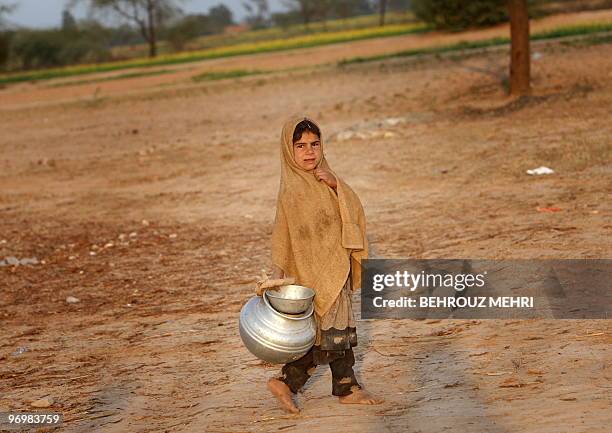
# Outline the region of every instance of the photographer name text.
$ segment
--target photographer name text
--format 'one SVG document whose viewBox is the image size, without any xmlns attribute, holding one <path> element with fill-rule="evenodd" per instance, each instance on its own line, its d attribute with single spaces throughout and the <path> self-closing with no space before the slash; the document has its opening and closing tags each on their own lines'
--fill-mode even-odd
<svg viewBox="0 0 612 433">
<path fill-rule="evenodd" d="M 533 308 L 534 304 L 533 297 L 489 297 L 485 296 L 465 297 L 429 297 L 423 296 L 416 298 L 406 297 L 402 297 L 395 299 L 385 299 L 381 296 L 372 298 L 372 305 L 377 308 Z"/>
</svg>

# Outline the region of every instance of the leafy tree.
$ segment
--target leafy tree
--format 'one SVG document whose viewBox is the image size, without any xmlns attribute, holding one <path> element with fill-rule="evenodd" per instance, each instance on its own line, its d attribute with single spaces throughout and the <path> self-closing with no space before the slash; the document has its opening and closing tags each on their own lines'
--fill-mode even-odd
<svg viewBox="0 0 612 433">
<path fill-rule="evenodd" d="M 433 25 L 437 28 L 455 30 L 459 30 L 471 27 L 492 25 L 501 22 L 507 21 L 508 15 L 506 4 L 506 0 L 473 0 L 469 1 L 457 0 L 412 0 L 414 14 L 421 20 Z"/>
<path fill-rule="evenodd" d="M 357 2 L 354 0 L 338 0 L 333 2 L 333 11 L 335 15 L 343 19 L 347 18 L 354 15 L 357 7 Z"/>
<path fill-rule="evenodd" d="M 376 6 L 375 1 L 377 0 L 356 0 L 355 14 L 357 15 L 370 14 L 374 13 L 376 9 Z"/>
<path fill-rule="evenodd" d="M 387 0 L 379 0 L 379 24 L 380 26 L 384 26 L 385 22 L 385 18 L 387 6 Z"/>
<path fill-rule="evenodd" d="M 271 15 L 271 20 L 274 25 L 287 29 L 290 26 L 301 22 L 302 20 L 301 16 L 298 11 L 288 11 L 286 12 L 276 12 Z"/>
<path fill-rule="evenodd" d="M 22 69 L 29 69 L 43 67 L 55 66 L 59 64 L 59 54 L 61 46 L 53 31 L 23 31 L 16 35 L 12 48 L 15 56 L 20 59 Z"/>
<path fill-rule="evenodd" d="M 405 11 L 409 9 L 411 9 L 411 0 L 389 0 L 387 1 L 388 5 L 387 9 L 393 11 Z"/>
<path fill-rule="evenodd" d="M 214 33 L 222 32 L 224 28 L 228 26 L 233 24 L 233 16 L 232 12 L 228 7 L 223 4 L 217 4 L 219 5 L 210 8 L 208 12 L 208 16 L 210 21 L 214 28 Z"/>
<path fill-rule="evenodd" d="M 347 18 L 359 14 L 366 14 L 372 12 L 371 0 L 283 0 L 283 4 L 288 8 L 287 16 L 293 17 L 297 16 L 301 17 L 300 21 L 306 26 L 315 21 L 321 21 L 325 24 L 327 18 L 332 17 Z"/>
<path fill-rule="evenodd" d="M 0 4 L 0 68 L 4 69 L 9 59 L 10 49 L 12 36 L 12 32 L 4 30 L 4 16 L 9 14 L 15 7 L 14 5 Z"/>
<path fill-rule="evenodd" d="M 315 16 L 316 19 L 324 22 L 324 26 L 327 18 L 330 14 L 333 4 L 338 0 L 313 0 L 314 4 Z"/>
<path fill-rule="evenodd" d="M 175 51 L 182 51 L 187 43 L 198 36 L 212 34 L 215 32 L 215 26 L 208 15 L 202 14 L 186 15 L 174 25 L 168 29 L 165 35 L 166 39 Z"/>
<path fill-rule="evenodd" d="M 106 12 L 137 27 L 140 31 L 142 36 L 149 45 L 149 56 L 154 58 L 157 54 L 157 46 L 159 27 L 171 17 L 176 15 L 179 11 L 178 3 L 182 2 L 182 0 L 72 0 L 71 5 L 83 1 L 88 3 L 91 9 Z"/>
<path fill-rule="evenodd" d="M 317 14 L 317 0 L 283 0 L 284 5 L 289 8 L 289 10 L 298 12 L 302 19 L 303 24 L 307 26 L 310 22 L 314 21 Z"/>
<path fill-rule="evenodd" d="M 99 32 L 92 33 L 86 30 L 77 30 L 73 33 L 67 33 L 60 29 L 55 30 L 28 30 L 15 32 L 12 42 L 12 63 L 17 67 L 23 69 L 34 69 L 61 66 L 83 62 L 96 62 L 108 60 L 110 56 L 107 41 Z"/>
<path fill-rule="evenodd" d="M 5 69 L 9 59 L 10 55 L 10 51 L 12 35 L 12 32 L 2 31 L 0 34 L 0 69 Z"/>
<path fill-rule="evenodd" d="M 108 42 L 111 47 L 131 45 L 146 43 L 146 41 L 142 36 L 139 30 L 138 30 L 126 23 L 120 25 L 115 27 L 107 27 L 95 20 L 90 20 L 86 22 L 80 20 L 79 25 L 83 29 L 85 25 L 93 31 L 97 28 L 101 32 L 102 32 L 110 38 Z"/>
<path fill-rule="evenodd" d="M 224 30 L 226 26 L 233 24 L 232 11 L 222 4 L 220 4 L 209 9 L 209 14 L 192 14 L 184 16 L 167 29 L 162 35 L 172 47 L 176 51 L 182 51 L 188 42 L 199 36 L 220 33 Z"/>
<path fill-rule="evenodd" d="M 75 19 L 71 12 L 67 9 L 65 9 L 62 14 L 62 25 L 61 27 L 63 32 L 75 32 L 77 29 L 77 24 Z"/>
</svg>

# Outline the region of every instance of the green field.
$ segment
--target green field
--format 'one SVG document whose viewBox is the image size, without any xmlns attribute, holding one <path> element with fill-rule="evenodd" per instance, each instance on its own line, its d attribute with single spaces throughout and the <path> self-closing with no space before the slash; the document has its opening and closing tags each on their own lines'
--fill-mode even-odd
<svg viewBox="0 0 612 433">
<path fill-rule="evenodd" d="M 232 78 L 238 78 L 246 76 L 266 74 L 270 71 L 260 70 L 244 70 L 238 69 L 236 70 L 223 71 L 215 72 L 206 72 L 192 77 L 192 80 L 197 82 L 204 81 L 209 81 L 225 79 Z"/>
<path fill-rule="evenodd" d="M 334 32 L 319 33 L 282 39 L 277 39 L 259 42 L 251 42 L 197 51 L 162 56 L 152 59 L 141 59 L 93 65 L 84 65 L 19 73 L 0 75 L 0 84 L 5 84 L 29 81 L 35 81 L 128 69 L 187 63 L 203 60 L 249 54 L 255 54 L 293 49 L 313 47 L 330 44 L 357 40 L 395 36 L 427 31 L 428 27 L 423 24 L 417 23 L 415 24 L 397 24 L 380 27 L 380 26 Z"/>
<path fill-rule="evenodd" d="M 477 41 L 461 41 L 456 43 L 438 46 L 399 51 L 395 53 L 364 57 L 356 57 L 339 62 L 339 65 L 343 65 L 368 62 L 400 57 L 408 57 L 429 54 L 436 54 L 469 49 L 476 49 L 509 44 L 510 39 L 506 37 L 498 37 Z M 606 24 L 580 25 L 561 27 L 548 31 L 531 34 L 531 40 L 534 41 L 567 37 L 585 35 L 592 35 L 612 31 L 612 23 Z M 609 39 L 604 38 L 604 41 Z"/>
<path fill-rule="evenodd" d="M 276 27 L 232 33 L 218 34 L 200 37 L 188 43 L 187 47 L 189 51 L 202 50 L 248 43 L 269 41 L 323 33 L 330 33 L 378 27 L 379 19 L 379 14 L 373 14 L 340 19 L 329 20 L 325 22 L 313 22 L 307 26 L 303 24 L 296 24 L 285 27 Z M 146 57 L 149 48 L 144 44 L 136 46 L 114 48 L 114 53 L 123 58 Z M 403 13 L 393 12 L 387 13 L 385 21 L 386 25 L 407 24 L 413 24 L 417 22 L 413 14 L 407 11 Z M 171 49 L 163 40 L 159 45 L 160 53 L 165 54 L 170 53 Z"/>
<path fill-rule="evenodd" d="M 192 62 L 209 59 L 303 48 L 373 38 L 387 37 L 429 31 L 426 25 L 418 23 L 396 24 L 379 27 L 379 26 L 333 32 L 331 31 L 282 39 L 276 39 L 259 42 L 252 42 L 158 57 L 154 59 L 140 59 L 121 62 L 79 66 L 0 75 L 0 84 L 6 84 L 29 81 L 36 81 L 137 68 L 143 68 Z M 341 61 L 340 65 L 372 61 L 395 57 L 412 56 L 486 47 L 508 44 L 509 38 L 499 37 L 480 41 L 460 42 L 446 45 L 401 51 L 389 54 L 366 57 L 357 57 Z M 537 40 L 612 32 L 612 23 L 564 26 L 550 31 L 534 33 L 530 39 Z M 208 73 L 193 78 L 197 81 L 237 77 L 264 72 L 237 70 Z M 160 74 L 171 71 L 158 71 L 129 73 L 119 76 L 89 80 L 93 82 Z M 74 81 L 65 85 L 78 83 Z"/>
</svg>

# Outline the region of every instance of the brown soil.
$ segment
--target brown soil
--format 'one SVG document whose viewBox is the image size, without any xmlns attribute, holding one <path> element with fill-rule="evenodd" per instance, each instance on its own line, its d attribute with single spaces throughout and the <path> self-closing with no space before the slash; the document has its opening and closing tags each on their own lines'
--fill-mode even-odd
<svg viewBox="0 0 612 433">
<path fill-rule="evenodd" d="M 610 412 L 610 325 L 608 321 L 459 321 L 358 321 L 357 378 L 372 393 L 386 398 L 381 406 L 340 405 L 331 395 L 330 371 L 320 367 L 299 399 L 301 414 L 284 414 L 266 388 L 266 382 L 279 368 L 259 362 L 242 346 L 237 330 L 238 313 L 262 268 L 269 268 L 269 241 L 278 181 L 278 138 L 284 118 L 304 111 L 319 119 L 324 128 L 329 162 L 358 192 L 367 211 L 369 236 L 377 255 L 388 257 L 551 258 L 611 258 L 610 170 L 612 85 L 610 45 L 576 47 L 555 45 L 538 48 L 542 56 L 534 64 L 534 97 L 516 100 L 506 98 L 502 84 L 508 59 L 504 50 L 462 58 L 399 60 L 340 68 L 330 67 L 237 81 L 170 86 L 132 95 L 126 93 L 152 78 L 108 82 L 120 87 L 101 98 L 82 100 L 78 87 L 14 86 L 0 92 L 0 256 L 38 257 L 39 265 L 0 268 L 0 411 L 25 411 L 32 401 L 51 395 L 54 410 L 65 414 L 65 432 L 127 432 L 349 431 L 607 432 Z M 388 135 L 341 141 L 335 135 L 349 128 L 372 131 L 372 121 L 403 116 L 404 123 L 383 128 Z M 554 168 L 555 175 L 531 178 L 524 170 L 544 165 Z M 269 55 L 290 63 L 306 51 Z M 559 207 L 560 212 L 540 213 L 537 207 Z M 330 47 L 307 51 L 323 58 Z M 80 298 L 80 303 L 66 303 L 68 295 Z"/>
</svg>

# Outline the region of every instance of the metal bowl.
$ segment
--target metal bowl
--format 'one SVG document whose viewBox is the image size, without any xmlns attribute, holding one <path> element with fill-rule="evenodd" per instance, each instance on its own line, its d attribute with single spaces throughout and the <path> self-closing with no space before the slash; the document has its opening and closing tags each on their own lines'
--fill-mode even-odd
<svg viewBox="0 0 612 433">
<path fill-rule="evenodd" d="M 300 314 L 306 311 L 311 307 L 315 293 L 313 289 L 298 285 L 285 285 L 274 289 L 268 289 L 266 292 L 267 297 L 273 308 L 282 313 L 289 314 Z"/>
</svg>

